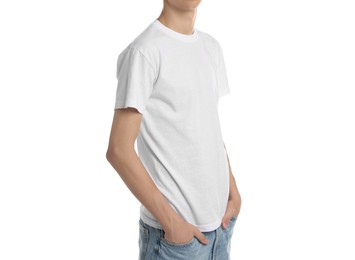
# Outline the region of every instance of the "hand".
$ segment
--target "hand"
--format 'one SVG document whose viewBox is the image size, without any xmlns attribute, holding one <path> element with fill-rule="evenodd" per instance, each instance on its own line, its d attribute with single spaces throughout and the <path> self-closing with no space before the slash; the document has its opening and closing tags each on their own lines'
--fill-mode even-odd
<svg viewBox="0 0 355 260">
<path fill-rule="evenodd" d="M 195 236 L 202 244 L 207 244 L 208 240 L 200 230 L 196 227 L 187 222 L 180 217 L 176 220 L 171 222 L 170 226 L 164 229 L 165 234 L 164 237 L 167 240 L 173 243 L 183 244 L 188 242 L 194 238 Z"/>
<path fill-rule="evenodd" d="M 230 219 L 234 216 L 235 217 L 237 217 L 239 214 L 241 206 L 241 198 L 238 192 L 238 195 L 234 197 L 229 199 L 227 205 L 226 211 L 224 216 L 222 220 L 222 226 L 225 230 L 228 227 Z"/>
</svg>

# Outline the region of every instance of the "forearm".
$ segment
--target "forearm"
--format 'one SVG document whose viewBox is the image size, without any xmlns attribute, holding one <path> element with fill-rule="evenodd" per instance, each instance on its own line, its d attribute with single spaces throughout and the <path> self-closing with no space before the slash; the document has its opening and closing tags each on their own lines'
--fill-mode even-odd
<svg viewBox="0 0 355 260">
<path fill-rule="evenodd" d="M 226 151 L 228 164 L 229 170 L 230 183 L 229 188 L 230 188 L 229 195 L 229 199 L 237 198 L 239 197 L 240 199 L 240 194 L 234 177 L 232 171 L 229 158 L 225 145 L 224 146 Z"/>
<path fill-rule="evenodd" d="M 230 166 L 229 165 L 230 184 L 229 199 L 231 199 L 235 198 L 240 197 L 239 191 L 237 187 L 236 182 L 231 170 Z"/>
<path fill-rule="evenodd" d="M 170 226 L 171 222 L 175 221 L 179 216 L 172 208 L 157 187 L 153 181 L 133 148 L 128 148 L 114 153 L 108 153 L 107 158 L 110 163 L 120 176 L 126 185 L 137 199 L 153 214 L 160 223 L 164 230 Z"/>
</svg>

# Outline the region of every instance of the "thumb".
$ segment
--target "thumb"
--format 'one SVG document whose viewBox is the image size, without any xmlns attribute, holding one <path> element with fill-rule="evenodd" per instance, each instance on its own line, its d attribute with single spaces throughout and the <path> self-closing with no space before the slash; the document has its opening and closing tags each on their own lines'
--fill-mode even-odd
<svg viewBox="0 0 355 260">
<path fill-rule="evenodd" d="M 206 236 L 199 230 L 196 228 L 195 235 L 196 238 L 203 244 L 208 244 L 208 240 Z"/>
</svg>

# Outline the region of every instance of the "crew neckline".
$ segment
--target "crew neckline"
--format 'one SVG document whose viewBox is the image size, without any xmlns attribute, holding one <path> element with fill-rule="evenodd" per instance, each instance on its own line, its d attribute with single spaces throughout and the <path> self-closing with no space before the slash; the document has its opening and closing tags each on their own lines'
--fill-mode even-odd
<svg viewBox="0 0 355 260">
<path fill-rule="evenodd" d="M 160 30 L 166 34 L 172 37 L 185 42 L 193 42 L 197 40 L 198 38 L 198 31 L 195 27 L 193 34 L 186 34 L 180 33 L 166 26 L 157 19 L 156 18 L 153 22 L 153 25 Z"/>
</svg>

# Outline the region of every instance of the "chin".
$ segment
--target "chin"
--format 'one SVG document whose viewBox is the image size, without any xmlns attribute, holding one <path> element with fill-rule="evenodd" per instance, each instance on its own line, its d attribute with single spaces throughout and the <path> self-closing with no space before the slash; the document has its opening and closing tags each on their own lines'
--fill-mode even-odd
<svg viewBox="0 0 355 260">
<path fill-rule="evenodd" d="M 194 9 L 198 7 L 201 1 L 202 0 L 166 0 L 166 1 L 169 5 L 173 6 L 178 9 L 185 10 L 190 10 Z"/>
</svg>

